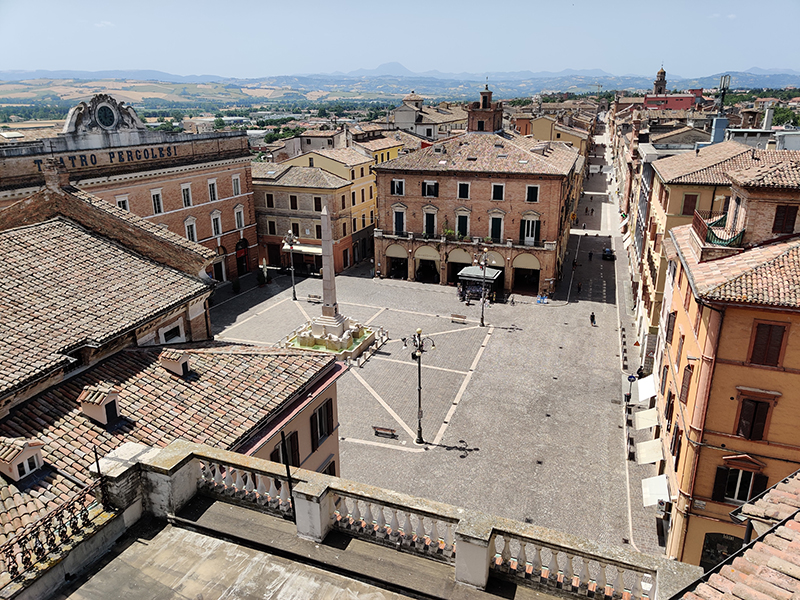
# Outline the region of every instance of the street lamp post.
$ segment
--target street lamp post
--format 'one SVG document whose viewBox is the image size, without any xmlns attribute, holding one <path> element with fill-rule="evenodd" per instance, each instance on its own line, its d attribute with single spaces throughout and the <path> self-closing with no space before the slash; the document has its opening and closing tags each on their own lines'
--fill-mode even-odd
<svg viewBox="0 0 800 600">
<path fill-rule="evenodd" d="M 284 242 L 289 246 L 290 250 L 290 268 L 292 284 L 293 301 L 297 300 L 295 284 L 295 271 L 293 263 L 293 246 L 297 243 L 298 239 L 290 229 L 284 238 Z"/>
<path fill-rule="evenodd" d="M 486 270 L 488 263 L 488 249 L 484 247 L 479 260 L 476 254 L 475 261 L 482 269 L 482 282 L 481 305 L 481 315 L 480 326 L 485 327 L 484 315 L 486 298 L 486 290 L 485 286 L 486 278 Z"/>
<path fill-rule="evenodd" d="M 431 344 L 429 350 L 435 349 L 435 343 L 431 337 L 422 337 L 422 329 L 418 328 L 415 333 L 408 338 L 402 338 L 403 344 L 403 350 L 408 349 L 409 344 L 413 345 L 412 360 L 417 360 L 418 370 L 418 426 L 416 444 L 424 444 L 421 422 L 422 416 L 421 400 L 422 396 L 421 373 L 421 358 L 423 353 L 427 351 L 425 347 L 426 342 Z"/>
</svg>

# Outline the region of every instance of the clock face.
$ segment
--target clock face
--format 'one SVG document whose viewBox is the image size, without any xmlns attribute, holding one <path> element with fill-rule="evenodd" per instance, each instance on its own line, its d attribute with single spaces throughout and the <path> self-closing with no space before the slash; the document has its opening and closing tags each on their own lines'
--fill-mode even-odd
<svg viewBox="0 0 800 600">
<path fill-rule="evenodd" d="M 98 122 L 101 126 L 105 128 L 109 128 L 113 126 L 115 122 L 116 118 L 114 111 L 108 106 L 102 105 L 97 109 L 96 117 Z"/>
</svg>

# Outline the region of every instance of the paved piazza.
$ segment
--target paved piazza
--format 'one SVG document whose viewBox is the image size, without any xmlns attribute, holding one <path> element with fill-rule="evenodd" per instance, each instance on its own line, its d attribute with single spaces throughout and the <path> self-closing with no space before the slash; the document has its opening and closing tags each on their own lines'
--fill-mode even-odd
<svg viewBox="0 0 800 600">
<path fill-rule="evenodd" d="M 631 542 L 638 550 L 660 554 L 655 531 L 655 510 L 642 508 L 641 478 L 656 475 L 654 465 L 641 466 L 628 462 L 622 394 L 628 390 L 620 359 L 620 322 L 629 319 L 623 288 L 628 277 L 625 262 L 600 261 L 600 251 L 613 241 L 620 256 L 617 210 L 604 193 L 592 192 L 598 177 L 587 180 L 587 197 L 581 204 L 597 209 L 585 229 L 572 229 L 567 265 L 578 255 L 578 265 L 574 272 L 568 267 L 553 302 L 540 306 L 533 297 L 515 296 L 515 304 L 492 304 L 486 311 L 486 327 L 480 327 L 480 306 L 459 303 L 455 288 L 404 281 L 370 279 L 367 265 L 351 269 L 336 279 L 340 311 L 369 325 L 385 327 L 391 338 L 363 367 L 353 367 L 339 382 L 339 427 L 342 477 L 529 522 L 613 545 Z M 289 277 L 283 275 L 264 288 L 251 287 L 234 298 L 220 290 L 211 315 L 217 339 L 272 344 L 308 319 L 320 314 L 320 305 L 305 301 L 308 294 L 322 294 L 321 279 L 297 279 L 298 302 L 292 302 Z M 424 354 L 422 371 L 424 447 L 416 445 L 417 365 L 400 340 L 419 327 L 434 340 L 437 348 Z M 396 428 L 398 440 L 376 438 L 371 426 Z M 450 313 L 466 314 L 467 324 L 451 323 Z M 598 326 L 591 327 L 589 316 L 594 311 Z"/>
</svg>

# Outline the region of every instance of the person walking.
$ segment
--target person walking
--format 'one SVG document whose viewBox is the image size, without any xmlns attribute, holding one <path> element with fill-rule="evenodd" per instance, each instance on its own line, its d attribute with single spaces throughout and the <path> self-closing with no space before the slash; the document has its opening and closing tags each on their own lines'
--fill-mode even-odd
<svg viewBox="0 0 800 600">
<path fill-rule="evenodd" d="M 577 266 L 577 259 L 574 259 L 572 265 L 573 271 Z"/>
<path fill-rule="evenodd" d="M 592 312 L 590 316 L 590 323 L 592 327 L 596 326 L 596 320 L 594 312 Z"/>
<path fill-rule="evenodd" d="M 589 251 L 588 256 L 588 260 L 591 261 L 592 261 L 593 253 L 592 251 Z"/>
<path fill-rule="evenodd" d="M 582 288 L 582 284 L 583 283 L 579 282 L 577 284 L 577 291 L 580 295 Z"/>
<path fill-rule="evenodd" d="M 588 215 L 589 213 L 589 207 L 586 207 L 585 210 L 585 215 Z"/>
<path fill-rule="evenodd" d="M 591 208 L 591 216 L 593 216 L 594 212 L 594 208 Z"/>
</svg>

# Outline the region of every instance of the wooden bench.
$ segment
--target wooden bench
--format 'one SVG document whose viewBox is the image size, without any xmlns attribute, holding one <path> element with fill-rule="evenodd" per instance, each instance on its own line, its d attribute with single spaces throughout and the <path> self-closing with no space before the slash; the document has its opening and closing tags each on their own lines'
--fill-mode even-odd
<svg viewBox="0 0 800 600">
<path fill-rule="evenodd" d="M 310 302 L 318 303 L 322 303 L 322 296 L 317 294 L 309 294 L 307 297 L 307 301 Z"/>
<path fill-rule="evenodd" d="M 397 439 L 396 430 L 391 428 L 375 426 L 372 426 L 375 435 L 380 437 L 384 437 L 393 439 Z"/>
<path fill-rule="evenodd" d="M 451 322 L 458 322 L 464 324 L 468 323 L 467 322 L 467 317 L 464 315 L 455 314 L 451 314 L 450 317 L 451 318 Z"/>
</svg>

